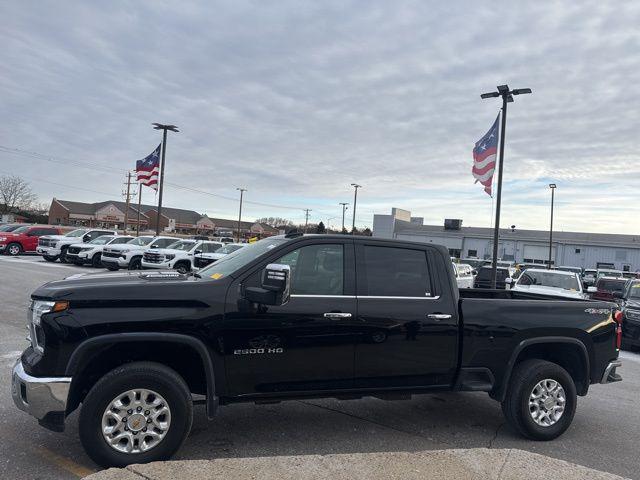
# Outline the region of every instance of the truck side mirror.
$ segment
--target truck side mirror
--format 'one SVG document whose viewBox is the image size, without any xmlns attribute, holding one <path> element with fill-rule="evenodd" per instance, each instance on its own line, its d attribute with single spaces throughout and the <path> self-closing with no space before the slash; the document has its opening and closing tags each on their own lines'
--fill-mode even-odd
<svg viewBox="0 0 640 480">
<path fill-rule="evenodd" d="M 267 305 L 283 305 L 288 302 L 290 294 L 290 266 L 282 264 L 269 264 L 263 272 L 261 287 L 249 287 L 245 288 L 245 298 L 252 302 Z"/>
</svg>

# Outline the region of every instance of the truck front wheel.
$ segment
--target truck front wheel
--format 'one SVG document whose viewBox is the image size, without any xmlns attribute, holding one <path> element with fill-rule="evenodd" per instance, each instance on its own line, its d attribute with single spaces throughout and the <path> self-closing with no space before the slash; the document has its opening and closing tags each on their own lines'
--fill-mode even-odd
<svg viewBox="0 0 640 480">
<path fill-rule="evenodd" d="M 163 365 L 150 362 L 136 362 L 118 367 L 107 374 L 96 383 L 84 399 L 79 419 L 80 439 L 85 450 L 91 459 L 103 467 L 121 467 L 135 463 L 143 463 L 167 459 L 178 450 L 189 434 L 192 422 L 193 408 L 190 391 L 184 380 L 173 370 Z"/>
<path fill-rule="evenodd" d="M 513 370 L 505 399 L 502 403 L 503 412 L 508 422 L 514 429 L 527 438 L 535 440 L 551 440 L 561 435 L 570 426 L 576 410 L 577 396 L 574 381 L 567 371 L 557 364 L 537 359 L 531 359 L 518 364 Z"/>
</svg>

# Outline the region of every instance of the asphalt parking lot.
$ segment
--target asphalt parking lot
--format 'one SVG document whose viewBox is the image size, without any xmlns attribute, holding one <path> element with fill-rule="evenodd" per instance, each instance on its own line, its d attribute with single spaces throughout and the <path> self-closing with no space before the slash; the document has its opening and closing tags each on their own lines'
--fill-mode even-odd
<svg viewBox="0 0 640 480">
<path fill-rule="evenodd" d="M 523 449 L 627 477 L 640 479 L 640 462 L 637 451 L 640 416 L 637 403 L 640 386 L 640 353 L 623 352 L 622 382 L 610 385 L 594 385 L 588 396 L 580 399 L 573 425 L 563 436 L 553 442 L 532 442 L 520 438 L 505 425 L 499 405 L 484 394 L 444 394 L 417 396 L 411 400 L 390 402 L 374 399 L 348 401 L 326 400 L 293 401 L 274 405 L 237 405 L 221 408 L 219 416 L 213 421 L 207 421 L 202 407 L 197 407 L 192 433 L 175 459 L 207 459 L 221 457 L 248 457 L 282 455 L 385 452 L 478 447 Z M 10 368 L 26 344 L 26 309 L 31 291 L 43 283 L 81 272 L 91 273 L 94 269 L 45 262 L 33 255 L 14 258 L 0 257 L 0 361 L 2 372 L 0 395 L 0 429 L 3 440 L 0 444 L 0 466 L 6 479 L 65 479 L 81 477 L 98 470 L 82 450 L 77 433 L 77 413 L 68 420 L 66 431 L 61 434 L 50 432 L 38 426 L 36 421 L 14 407 L 10 392 Z"/>
</svg>

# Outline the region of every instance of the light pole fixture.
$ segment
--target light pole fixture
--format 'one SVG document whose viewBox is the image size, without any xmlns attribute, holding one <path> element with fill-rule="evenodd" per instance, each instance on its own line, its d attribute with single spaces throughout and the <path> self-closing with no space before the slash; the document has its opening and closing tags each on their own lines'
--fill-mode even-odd
<svg viewBox="0 0 640 480">
<path fill-rule="evenodd" d="M 496 87 L 498 91 L 480 94 L 482 99 L 502 97 L 502 110 L 500 140 L 500 155 L 498 173 L 498 183 L 496 201 L 496 209 L 494 230 L 492 268 L 491 283 L 491 288 L 496 289 L 499 237 L 500 219 L 502 184 L 504 157 L 504 150 L 506 123 L 507 104 L 514 101 L 513 96 L 532 93 L 531 88 L 523 88 L 510 90 L 508 85 L 501 85 Z"/>
<path fill-rule="evenodd" d="M 160 235 L 160 220 L 162 212 L 163 184 L 165 165 L 165 159 L 167 140 L 167 130 L 177 133 L 179 132 L 178 128 L 174 125 L 168 125 L 157 123 L 152 123 L 154 129 L 163 131 L 162 151 L 159 188 L 158 207 L 156 223 L 156 236 Z"/>
<path fill-rule="evenodd" d="M 239 214 L 237 228 L 237 242 L 240 243 L 241 227 L 242 203 L 243 205 L 243 193 L 248 190 L 244 188 L 237 187 L 236 190 L 241 192 L 240 193 Z"/>
<path fill-rule="evenodd" d="M 348 208 L 349 203 L 345 202 L 341 202 L 338 204 L 342 206 L 342 228 L 341 233 L 344 233 L 345 229 L 344 225 L 345 221 L 345 213 Z"/>
<path fill-rule="evenodd" d="M 550 227 L 549 250 L 548 265 L 548 269 L 551 269 L 552 261 L 552 254 L 553 232 L 553 227 L 554 205 L 554 192 L 557 187 L 555 183 L 550 183 L 549 187 L 551 191 L 551 204 Z"/>
<path fill-rule="evenodd" d="M 354 200 L 353 211 L 352 228 L 352 232 L 350 233 L 354 234 L 355 230 L 356 213 L 357 197 L 358 189 L 363 187 L 360 185 L 352 182 L 351 186 L 354 187 Z"/>
</svg>

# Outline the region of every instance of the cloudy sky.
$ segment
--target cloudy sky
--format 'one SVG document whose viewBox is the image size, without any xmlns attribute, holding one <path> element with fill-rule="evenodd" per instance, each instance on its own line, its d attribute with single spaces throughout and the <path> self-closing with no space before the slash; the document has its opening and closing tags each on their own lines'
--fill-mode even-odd
<svg viewBox="0 0 640 480">
<path fill-rule="evenodd" d="M 54 197 L 85 202 L 119 198 L 125 171 L 154 149 L 161 139 L 150 122 L 176 123 L 182 132 L 170 136 L 167 153 L 165 205 L 194 209 L 215 216 L 234 218 L 238 207 L 236 187 L 247 187 L 246 218 L 271 215 L 303 221 L 305 208 L 312 209 L 311 220 L 339 224 L 340 201 L 352 202 L 352 181 L 363 185 L 358 198 L 357 226 L 371 225 L 373 213 L 388 213 L 392 206 L 408 209 L 433 224 L 446 218 L 462 218 L 466 226 L 491 226 L 492 201 L 470 175 L 473 143 L 488 130 L 499 110 L 498 99 L 481 100 L 479 94 L 507 82 L 512 88 L 531 87 L 534 95 L 520 96 L 509 107 L 502 223 L 523 228 L 548 228 L 550 182 L 557 183 L 556 229 L 640 234 L 640 2 L 510 2 L 324 1 L 232 2 L 1 2 L 0 61 L 0 174 L 17 174 L 28 180 L 44 202 Z"/>
</svg>

